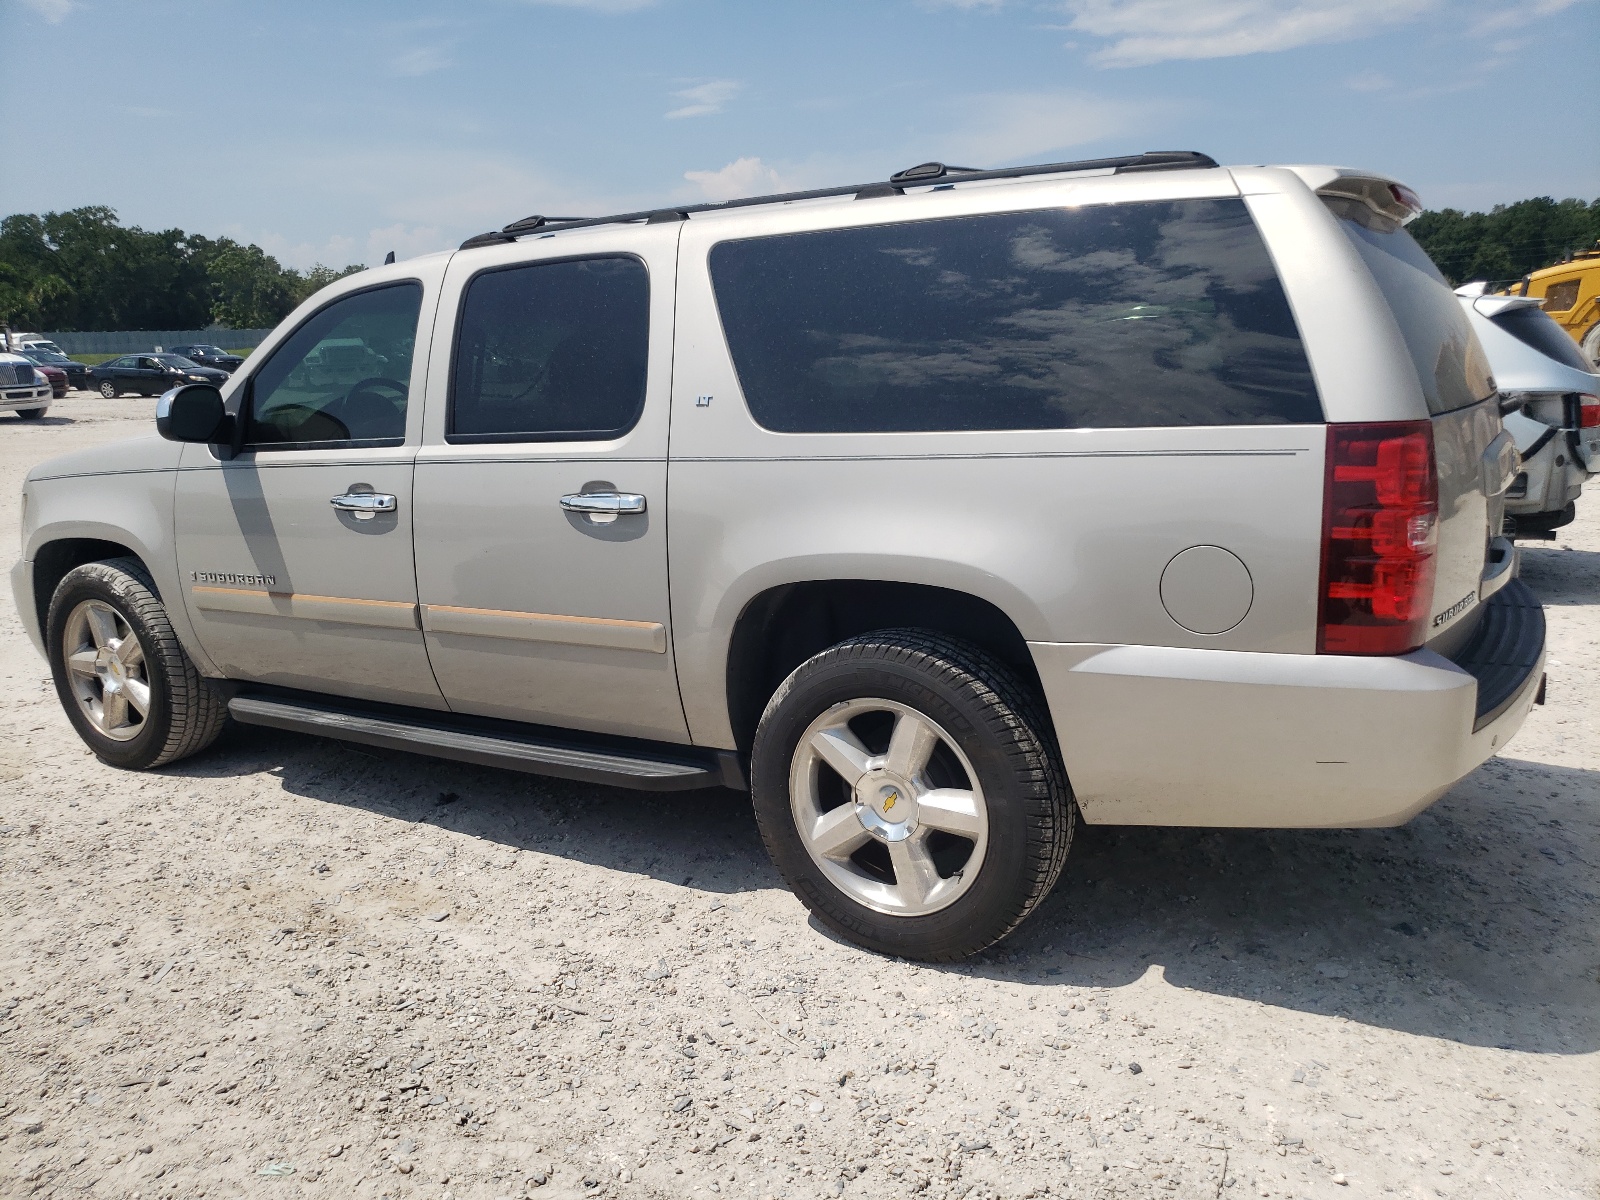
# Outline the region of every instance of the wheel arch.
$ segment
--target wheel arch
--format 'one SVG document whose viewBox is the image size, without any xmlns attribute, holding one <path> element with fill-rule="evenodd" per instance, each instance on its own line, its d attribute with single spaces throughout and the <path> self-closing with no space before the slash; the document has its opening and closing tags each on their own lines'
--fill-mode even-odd
<svg viewBox="0 0 1600 1200">
<path fill-rule="evenodd" d="M 726 690 L 729 722 L 738 752 L 748 754 L 765 705 L 784 678 L 808 658 L 849 637 L 887 628 L 920 628 L 974 643 L 1014 669 L 1026 684 L 1043 697 L 1039 677 L 1022 631 L 1007 613 L 991 601 L 968 592 L 921 583 L 871 579 L 824 579 L 799 581 L 772 586 L 752 597 L 740 612 L 730 635 L 726 664 Z"/>
<path fill-rule="evenodd" d="M 33 565 L 32 580 L 35 612 L 41 631 L 46 628 L 50 601 L 61 581 L 71 570 L 89 563 L 124 557 L 132 557 L 149 571 L 149 566 L 144 557 L 137 549 L 123 542 L 101 537 L 60 537 L 36 546 L 32 559 Z"/>
</svg>

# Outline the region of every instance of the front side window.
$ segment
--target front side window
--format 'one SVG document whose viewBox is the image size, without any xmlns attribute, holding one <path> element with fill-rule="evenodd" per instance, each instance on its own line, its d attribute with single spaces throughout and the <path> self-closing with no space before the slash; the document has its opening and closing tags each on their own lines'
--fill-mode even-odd
<svg viewBox="0 0 1600 1200">
<path fill-rule="evenodd" d="M 421 285 L 409 282 L 352 294 L 323 308 L 297 329 L 256 373 L 251 381 L 246 443 L 250 445 L 399 444 L 404 440 L 406 409 L 422 295 Z"/>
<path fill-rule="evenodd" d="M 955 431 L 1321 422 L 1321 406 L 1293 316 L 1261 237 L 1240 199 L 1201 199 L 997 214 L 732 241 L 715 246 L 709 258 L 719 311 L 746 401 L 759 424 L 779 432 Z"/>
<path fill-rule="evenodd" d="M 610 439 L 625 433 L 638 419 L 645 398 L 649 321 L 649 280 L 645 265 L 635 257 L 613 257 L 530 264 L 484 272 L 470 281 L 463 298 L 453 370 L 448 441 L 455 443 Z"/>
</svg>

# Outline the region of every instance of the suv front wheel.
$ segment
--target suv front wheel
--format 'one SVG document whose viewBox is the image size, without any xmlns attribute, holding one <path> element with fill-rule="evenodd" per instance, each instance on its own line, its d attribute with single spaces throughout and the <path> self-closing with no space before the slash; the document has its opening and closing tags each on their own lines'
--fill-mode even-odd
<svg viewBox="0 0 1600 1200">
<path fill-rule="evenodd" d="M 47 618 L 47 647 L 59 700 L 81 738 L 100 759 L 114 766 L 137 770 L 159 766 L 196 753 L 216 739 L 227 719 L 226 697 L 217 686 L 200 675 L 177 639 L 150 577 L 138 559 L 126 558 L 86 564 L 69 572 L 54 591 Z"/>
<path fill-rule="evenodd" d="M 752 754 L 752 799 L 764 842 L 784 879 L 819 920 L 846 938 L 879 952 L 928 961 L 950 961 L 974 954 L 1004 937 L 1035 909 L 1058 879 L 1071 839 L 1076 811 L 1041 704 L 1007 666 L 972 645 L 920 630 L 890 630 L 848 639 L 801 664 L 776 691 L 760 722 Z"/>
</svg>

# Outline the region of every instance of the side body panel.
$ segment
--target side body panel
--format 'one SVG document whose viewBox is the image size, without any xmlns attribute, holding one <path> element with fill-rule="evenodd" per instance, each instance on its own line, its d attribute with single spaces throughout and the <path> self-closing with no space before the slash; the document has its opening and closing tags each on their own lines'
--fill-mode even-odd
<svg viewBox="0 0 1600 1200">
<path fill-rule="evenodd" d="M 27 502 L 23 538 L 23 562 L 31 564 L 45 544 L 66 539 L 93 539 L 127 546 L 146 565 L 167 608 L 176 633 L 203 675 L 217 676 L 223 673 L 202 648 L 188 617 L 178 572 L 172 525 L 173 499 L 181 447 L 152 435 L 113 443 L 50 460 L 31 471 L 25 487 Z M 33 573 L 30 567 L 14 571 L 13 578 L 19 585 L 26 576 L 28 592 L 16 594 L 17 608 L 34 633 Z"/>
<path fill-rule="evenodd" d="M 1002 198 L 973 189 L 759 215 L 721 214 L 688 222 L 681 247 L 672 462 L 672 598 L 684 705 L 696 743 L 732 748 L 725 679 L 729 640 L 741 610 L 765 588 L 808 579 L 869 579 L 920 583 L 967 592 L 998 605 L 1029 640 L 1151 644 L 1307 654 L 1314 650 L 1324 443 L 1322 426 L 1255 426 L 981 432 L 779 434 L 761 428 L 748 412 L 725 341 L 708 272 L 708 253 L 722 239 L 859 224 L 1119 201 L 1237 195 L 1229 173 L 1218 170 L 1010 185 Z M 1222 634 L 1193 634 L 1169 616 L 1161 597 L 1163 572 L 1180 552 L 1198 546 L 1220 546 L 1243 560 L 1253 595 L 1243 619 Z"/>
<path fill-rule="evenodd" d="M 416 566 L 422 618 L 432 665 L 451 709 L 465 713 L 675 742 L 689 741 L 677 685 L 667 586 L 667 437 L 673 358 L 673 314 L 678 224 L 661 224 L 523 242 L 457 256 L 437 319 L 436 350 L 429 378 L 426 433 L 416 468 Z M 498 266 L 619 253 L 642 259 L 650 279 L 648 381 L 643 413 L 630 431 L 610 441 L 445 442 L 451 356 L 463 287 L 475 273 Z M 645 496 L 647 511 L 602 524 L 560 507 L 564 495 L 608 490 Z"/>
<path fill-rule="evenodd" d="M 421 315 L 413 354 L 404 445 L 250 450 L 221 462 L 210 446 L 186 445 L 175 500 L 176 554 L 186 602 L 199 642 L 228 677 L 379 701 L 443 709 L 444 705 L 428 663 L 418 615 L 412 545 L 412 477 L 421 431 L 432 319 L 447 258 L 427 258 L 358 277 L 347 288 L 321 293 L 283 324 L 253 360 L 257 370 L 271 358 L 271 350 L 310 314 L 345 293 L 392 281 L 413 280 L 422 283 Z M 330 505 L 332 497 L 351 491 L 369 491 L 396 496 L 397 508 L 365 520 Z M 248 380 L 243 371 L 225 385 L 231 408 L 236 406 Z"/>
</svg>

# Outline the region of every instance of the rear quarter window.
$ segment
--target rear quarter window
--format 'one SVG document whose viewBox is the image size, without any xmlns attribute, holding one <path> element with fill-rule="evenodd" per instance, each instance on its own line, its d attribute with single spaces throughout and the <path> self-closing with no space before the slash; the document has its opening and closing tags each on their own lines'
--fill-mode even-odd
<svg viewBox="0 0 1600 1200">
<path fill-rule="evenodd" d="M 942 431 L 1309 423 L 1324 419 L 1300 336 L 1268 253 L 1242 201 L 1230 198 L 1141 203 L 984 215 L 720 242 L 710 253 L 710 269 L 724 331 L 750 412 L 763 427 L 780 432 Z"/>
<path fill-rule="evenodd" d="M 1399 223 L 1379 214 L 1360 201 L 1325 196 L 1324 201 L 1363 260 L 1387 302 L 1410 354 L 1430 412 L 1438 415 L 1478 403 L 1495 393 L 1488 361 L 1455 295 L 1429 256 Z"/>
</svg>

